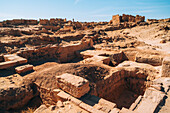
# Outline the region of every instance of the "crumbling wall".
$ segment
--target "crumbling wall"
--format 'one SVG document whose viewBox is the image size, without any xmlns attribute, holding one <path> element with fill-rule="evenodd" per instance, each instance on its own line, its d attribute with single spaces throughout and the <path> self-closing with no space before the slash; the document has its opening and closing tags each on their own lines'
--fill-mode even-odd
<svg viewBox="0 0 170 113">
<path fill-rule="evenodd" d="M 120 24 L 121 20 L 121 17 L 118 15 L 114 15 L 112 18 L 112 24 L 115 25 Z"/>
<path fill-rule="evenodd" d="M 152 21 L 152 23 L 165 22 L 170 22 L 170 18 L 166 18 L 168 19 L 146 19 L 148 20 L 146 21 L 151 23 Z"/>
<path fill-rule="evenodd" d="M 55 45 L 51 46 L 47 46 L 35 49 L 30 49 L 17 52 L 18 55 L 23 57 L 27 59 L 29 61 L 27 62 L 41 61 L 51 59 L 56 59 L 60 62 L 68 62 L 77 57 L 76 55 L 76 51 L 87 49 L 92 47 L 93 45 L 93 41 L 90 39 L 83 41 L 80 43 L 71 45 L 63 46 L 59 46 Z"/>
<path fill-rule="evenodd" d="M 140 22 L 144 22 L 145 20 L 145 16 L 141 16 L 137 15 L 135 16 L 123 14 L 122 16 L 117 15 L 113 15 L 112 18 L 111 22 L 113 25 L 117 25 L 121 23 L 122 22 L 137 22 L 135 23 Z"/>
<path fill-rule="evenodd" d="M 40 19 L 39 22 L 40 25 L 55 25 L 66 22 L 66 19 L 57 18 L 53 19 L 55 18 L 51 18 L 50 20 L 46 19 Z"/>
<path fill-rule="evenodd" d="M 45 25 L 49 24 L 49 20 L 47 19 L 40 19 L 39 22 L 40 25 Z"/>
<path fill-rule="evenodd" d="M 32 18 L 32 20 L 20 19 L 14 19 L 12 20 L 7 20 L 2 22 L 3 26 L 10 25 L 37 25 L 38 23 L 38 21 L 37 20 L 33 20 Z"/>
</svg>

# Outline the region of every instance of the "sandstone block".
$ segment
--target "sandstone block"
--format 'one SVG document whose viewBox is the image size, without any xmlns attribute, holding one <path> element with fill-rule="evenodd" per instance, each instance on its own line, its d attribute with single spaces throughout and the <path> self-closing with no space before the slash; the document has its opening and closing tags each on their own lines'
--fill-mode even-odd
<svg viewBox="0 0 170 113">
<path fill-rule="evenodd" d="M 33 65 L 28 64 L 26 65 L 20 66 L 15 68 L 15 71 L 20 74 L 23 73 L 30 71 L 34 70 L 33 69 Z"/>
<path fill-rule="evenodd" d="M 146 89 L 145 93 L 143 97 L 144 97 L 139 105 L 137 106 L 140 106 L 136 108 L 138 109 L 134 110 L 139 113 L 144 113 L 142 112 L 148 113 L 152 113 L 156 110 L 157 106 L 158 106 L 165 96 L 165 94 L 163 92 L 156 90 L 153 88 L 150 88 Z"/>
<path fill-rule="evenodd" d="M 79 106 L 87 111 L 91 113 L 105 113 L 103 112 L 98 110 L 87 104 L 83 103 L 82 102 Z"/>
<path fill-rule="evenodd" d="M 103 106 L 106 106 L 112 109 L 116 107 L 116 104 L 106 100 L 102 98 L 99 100 L 99 104 Z"/>
<path fill-rule="evenodd" d="M 60 100 L 64 101 L 69 100 L 67 99 L 71 96 L 63 91 L 60 91 L 57 95 L 57 96 L 59 99 Z"/>
<path fill-rule="evenodd" d="M 93 56 L 95 57 L 84 59 L 86 60 L 81 61 L 81 63 L 100 63 L 104 64 L 109 65 L 110 61 L 110 58 L 109 57 L 99 56 Z"/>
<path fill-rule="evenodd" d="M 144 53 L 138 53 L 136 56 L 136 62 L 145 63 L 150 64 L 154 66 L 158 66 L 162 65 L 162 60 L 163 60 L 161 56 L 157 55 L 152 55 Z"/>
<path fill-rule="evenodd" d="M 66 73 L 64 74 L 63 74 L 59 76 L 55 77 L 57 78 L 57 82 L 59 87 L 60 88 L 65 91 L 72 95 L 73 96 L 77 98 L 79 98 L 87 93 L 88 93 L 88 92 L 90 89 L 88 80 L 85 79 L 81 77 Z"/>
<path fill-rule="evenodd" d="M 71 96 L 68 98 L 68 100 L 77 105 L 80 105 L 78 104 L 82 103 L 82 101 L 78 99 Z"/>
<path fill-rule="evenodd" d="M 165 57 L 163 61 L 162 68 L 162 77 L 170 77 L 170 57 Z"/>
<path fill-rule="evenodd" d="M 115 108 L 111 110 L 112 111 L 108 113 L 119 113 L 120 111 L 120 109 L 116 108 Z"/>
<path fill-rule="evenodd" d="M 0 65 L 0 69 L 4 69 L 12 67 L 16 65 L 17 63 L 17 61 L 8 61 L 6 62 L 1 62 Z"/>
<path fill-rule="evenodd" d="M 7 61 L 17 61 L 18 64 L 22 64 L 27 63 L 27 59 L 21 57 L 16 55 L 4 55 L 4 60 Z"/>
<path fill-rule="evenodd" d="M 135 112 L 130 110 L 123 107 L 120 111 L 119 113 L 137 113 Z"/>
</svg>

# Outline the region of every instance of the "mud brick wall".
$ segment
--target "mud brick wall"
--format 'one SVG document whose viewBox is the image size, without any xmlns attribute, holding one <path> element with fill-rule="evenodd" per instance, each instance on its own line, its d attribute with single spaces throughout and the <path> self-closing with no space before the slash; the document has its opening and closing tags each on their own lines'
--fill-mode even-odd
<svg viewBox="0 0 170 113">
<path fill-rule="evenodd" d="M 4 26 L 5 25 L 19 25 L 23 24 L 32 25 L 37 25 L 38 23 L 38 21 L 36 20 L 32 20 L 18 19 L 15 19 L 11 20 L 7 20 L 2 22 Z"/>
<path fill-rule="evenodd" d="M 123 14 L 122 16 L 117 15 L 113 15 L 112 17 L 112 21 L 111 19 L 113 25 L 116 25 L 121 23 L 122 22 L 144 22 L 145 20 L 145 16 L 141 16 L 137 15 L 135 16 Z"/>
<path fill-rule="evenodd" d="M 70 45 L 63 46 L 59 46 L 55 45 L 42 47 L 35 49 L 30 49 L 17 52 L 17 56 L 18 55 L 27 59 L 29 63 L 30 62 L 41 61 L 52 59 L 55 59 L 59 61 L 60 62 L 68 62 L 77 57 L 76 55 L 76 51 L 78 51 L 88 49 L 92 47 L 93 46 L 93 42 L 90 38 L 89 40 L 83 41 L 81 43 Z"/>
</svg>

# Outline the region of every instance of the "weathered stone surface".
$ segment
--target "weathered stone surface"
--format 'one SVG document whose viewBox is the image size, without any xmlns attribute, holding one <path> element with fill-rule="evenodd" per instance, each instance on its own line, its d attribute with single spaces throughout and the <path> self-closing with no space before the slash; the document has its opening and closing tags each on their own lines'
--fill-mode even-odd
<svg viewBox="0 0 170 113">
<path fill-rule="evenodd" d="M 162 62 L 163 58 L 159 55 L 154 55 L 146 53 L 143 53 L 139 52 L 136 56 L 136 60 L 135 61 L 137 62 L 150 64 L 154 66 L 158 66 L 162 65 Z"/>
<path fill-rule="evenodd" d="M 152 88 L 147 88 L 149 89 L 146 89 L 145 93 L 143 97 L 144 97 L 141 102 L 138 106 L 137 109 L 134 110 L 137 111 L 139 113 L 144 113 L 142 112 L 149 113 L 153 113 L 156 109 L 165 96 L 165 94 L 163 92 L 159 91 L 156 90 Z"/>
<path fill-rule="evenodd" d="M 79 106 L 87 111 L 91 113 L 105 113 L 103 112 L 98 110 L 87 104 L 83 103 L 82 102 Z"/>
<path fill-rule="evenodd" d="M 112 18 L 111 22 L 112 22 L 113 25 L 116 25 L 121 23 L 122 22 L 144 22 L 145 18 L 145 16 L 141 16 L 137 15 L 135 16 L 123 14 L 122 16 L 117 15 L 113 15 Z"/>
<path fill-rule="evenodd" d="M 23 73 L 30 71 L 34 70 L 33 69 L 33 65 L 28 64 L 26 65 L 20 66 L 15 68 L 15 71 L 20 74 Z"/>
<path fill-rule="evenodd" d="M 139 112 L 132 111 L 128 109 L 123 107 L 120 111 L 119 113 L 137 113 Z"/>
<path fill-rule="evenodd" d="M 112 17 L 112 21 L 113 25 L 115 25 L 120 24 L 121 20 L 121 17 L 119 15 L 115 15 L 113 16 Z"/>
<path fill-rule="evenodd" d="M 71 95 L 68 99 L 68 100 L 77 105 L 80 105 L 78 104 L 82 103 L 82 101 L 72 96 Z"/>
<path fill-rule="evenodd" d="M 27 59 L 20 57 L 16 55 L 4 55 L 4 62 L 0 62 L 0 69 L 4 69 L 8 68 L 22 64 L 23 64 L 27 63 Z"/>
<path fill-rule="evenodd" d="M 65 101 L 69 99 L 70 95 L 66 93 L 63 91 L 62 91 L 58 93 L 57 96 L 59 99 L 60 100 Z"/>
<path fill-rule="evenodd" d="M 119 113 L 120 111 L 121 110 L 117 108 L 113 108 L 109 113 Z"/>
<path fill-rule="evenodd" d="M 8 61 L 4 62 L 1 62 L 0 65 L 0 69 L 5 69 L 15 66 L 17 63 L 17 61 Z"/>
<path fill-rule="evenodd" d="M 170 77 L 170 57 L 165 57 L 162 64 L 162 77 Z"/>
<path fill-rule="evenodd" d="M 85 109 L 83 109 L 76 105 L 68 101 L 64 102 L 59 101 L 59 103 L 62 103 L 62 106 L 60 107 L 57 105 L 52 105 L 48 107 L 47 107 L 44 105 L 41 106 L 37 109 L 36 110 L 34 113 L 90 113 Z"/>
<path fill-rule="evenodd" d="M 4 60 L 7 61 L 17 61 L 18 64 L 22 64 L 27 63 L 27 59 L 21 57 L 16 55 L 8 54 L 10 55 L 4 55 Z"/>
<path fill-rule="evenodd" d="M 84 95 L 90 90 L 89 83 L 87 80 L 81 77 L 66 73 L 64 74 L 63 74 L 59 76 L 55 77 L 57 78 L 58 86 L 63 90 L 67 92 L 73 96 L 79 98 Z"/>
<path fill-rule="evenodd" d="M 30 99 L 34 97 L 33 91 L 30 86 L 26 86 L 22 85 L 24 86 L 19 86 L 7 87 L 6 85 L 6 88 L 0 88 L 0 104 L 1 102 L 0 107 L 2 109 L 8 110 L 11 109 L 15 109 L 23 107 L 26 103 L 27 104 Z"/>
<path fill-rule="evenodd" d="M 81 63 L 96 63 L 100 64 L 100 63 L 104 64 L 109 65 L 110 61 L 110 58 L 109 57 L 99 56 L 93 56 L 95 57 L 84 59 L 86 60 L 81 61 Z"/>
</svg>

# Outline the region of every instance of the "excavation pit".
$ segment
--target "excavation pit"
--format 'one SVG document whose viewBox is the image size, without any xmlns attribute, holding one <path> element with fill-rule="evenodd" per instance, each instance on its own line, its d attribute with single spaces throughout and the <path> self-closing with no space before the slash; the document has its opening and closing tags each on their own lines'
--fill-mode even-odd
<svg viewBox="0 0 170 113">
<path fill-rule="evenodd" d="M 138 96 L 143 95 L 146 89 L 149 85 L 151 80 L 153 80 L 152 74 L 156 76 L 156 72 L 153 68 L 153 67 L 146 64 L 147 67 L 148 65 L 148 69 L 145 68 L 145 65 L 143 68 L 140 64 L 130 61 L 124 61 L 122 65 L 126 67 L 121 67 L 121 64 L 119 67 L 119 65 L 110 72 L 110 75 L 104 77 L 103 80 L 99 81 L 93 86 L 94 88 L 91 92 L 92 96 L 93 94 L 101 98 L 103 98 L 116 104 L 119 109 L 120 109 L 123 107 L 127 108 L 129 109 L 130 107 L 135 101 L 138 97 Z"/>
<path fill-rule="evenodd" d="M 144 94 L 146 87 L 143 81 L 143 84 L 138 85 L 134 86 L 137 88 L 133 88 L 133 90 L 129 87 L 134 87 L 132 86 L 136 84 L 129 84 L 127 80 L 125 79 L 121 81 L 118 81 L 117 85 L 114 86 L 116 87 L 109 87 L 102 93 L 98 95 L 101 98 L 103 98 L 107 100 L 116 104 L 117 106 L 117 108 L 122 109 L 120 108 L 124 107 L 129 109 L 130 107 L 135 101 L 138 97 L 139 96 Z M 106 91 L 109 90 L 111 91 Z M 121 85 L 118 85 L 119 84 Z"/>
</svg>

